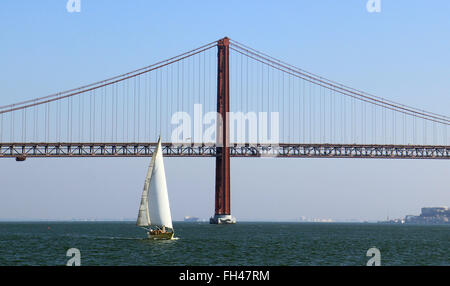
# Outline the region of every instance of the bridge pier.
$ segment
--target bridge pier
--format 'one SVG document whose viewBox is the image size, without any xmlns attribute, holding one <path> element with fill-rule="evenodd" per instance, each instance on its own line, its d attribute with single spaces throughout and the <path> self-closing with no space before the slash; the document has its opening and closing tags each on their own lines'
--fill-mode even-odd
<svg viewBox="0 0 450 286">
<path fill-rule="evenodd" d="M 229 113 L 229 39 L 226 37 L 218 41 L 218 63 L 217 86 L 217 111 L 218 115 L 217 124 L 217 143 L 216 170 L 215 193 L 215 214 L 210 220 L 210 224 L 225 224 L 236 223 L 236 219 L 231 216 L 230 203 L 230 167 L 229 144 L 228 111 Z"/>
</svg>

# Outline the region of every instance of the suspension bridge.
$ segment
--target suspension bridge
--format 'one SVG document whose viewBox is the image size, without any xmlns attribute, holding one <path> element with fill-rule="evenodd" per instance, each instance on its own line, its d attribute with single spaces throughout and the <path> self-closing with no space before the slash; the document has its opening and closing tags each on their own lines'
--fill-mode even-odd
<svg viewBox="0 0 450 286">
<path fill-rule="evenodd" d="M 0 107 L 0 158 L 14 158 L 19 161 L 35 157 L 126 157 L 151 156 L 156 146 L 157 138 L 161 137 L 164 155 L 172 157 L 216 157 L 216 193 L 215 212 L 216 218 L 230 218 L 230 157 L 335 158 L 432 159 L 450 159 L 449 133 L 450 117 L 394 102 L 336 82 L 301 69 L 229 38 L 223 38 L 182 54 L 124 74 L 73 89 Z M 178 128 L 181 121 L 184 127 Z"/>
</svg>

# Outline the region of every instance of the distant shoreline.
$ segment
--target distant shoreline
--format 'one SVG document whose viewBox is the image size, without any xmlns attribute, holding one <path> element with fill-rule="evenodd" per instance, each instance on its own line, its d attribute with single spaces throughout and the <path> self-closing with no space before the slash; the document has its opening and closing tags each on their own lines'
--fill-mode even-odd
<svg viewBox="0 0 450 286">
<path fill-rule="evenodd" d="M 415 223 L 399 224 L 387 223 L 376 221 L 368 221 L 360 222 L 344 221 L 322 222 L 311 222 L 289 221 L 260 221 L 242 220 L 237 223 L 269 223 L 274 224 L 278 223 L 289 224 L 312 224 L 321 225 L 344 224 L 358 224 L 362 225 L 366 224 L 375 225 L 383 225 L 420 226 L 424 225 L 425 226 L 450 225 L 448 224 L 425 224 Z M 135 220 L 0 220 L 0 224 L 3 223 L 135 223 Z M 200 224 L 210 224 L 206 221 L 201 221 L 193 222 L 180 220 L 178 221 L 174 221 L 174 223 Z"/>
</svg>

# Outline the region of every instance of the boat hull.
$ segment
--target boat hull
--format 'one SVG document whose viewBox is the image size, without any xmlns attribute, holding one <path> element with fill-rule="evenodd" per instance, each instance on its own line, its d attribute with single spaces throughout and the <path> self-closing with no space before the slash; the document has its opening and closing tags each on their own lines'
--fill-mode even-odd
<svg viewBox="0 0 450 286">
<path fill-rule="evenodd" d="M 169 240 L 173 238 L 174 234 L 173 232 L 167 232 L 163 233 L 156 233 L 158 234 L 152 233 L 148 233 L 148 237 L 149 239 L 158 240 Z"/>
</svg>

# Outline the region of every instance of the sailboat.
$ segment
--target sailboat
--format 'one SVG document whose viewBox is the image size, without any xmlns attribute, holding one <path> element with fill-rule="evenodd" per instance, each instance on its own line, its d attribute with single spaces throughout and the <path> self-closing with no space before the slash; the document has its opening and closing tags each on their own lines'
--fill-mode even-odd
<svg viewBox="0 0 450 286">
<path fill-rule="evenodd" d="M 140 204 L 137 222 L 137 226 L 142 227 L 147 230 L 148 239 L 172 239 L 174 234 L 169 203 L 167 188 L 162 152 L 161 143 L 161 138 L 159 137 L 157 145 L 152 157 L 146 176 Z"/>
</svg>

